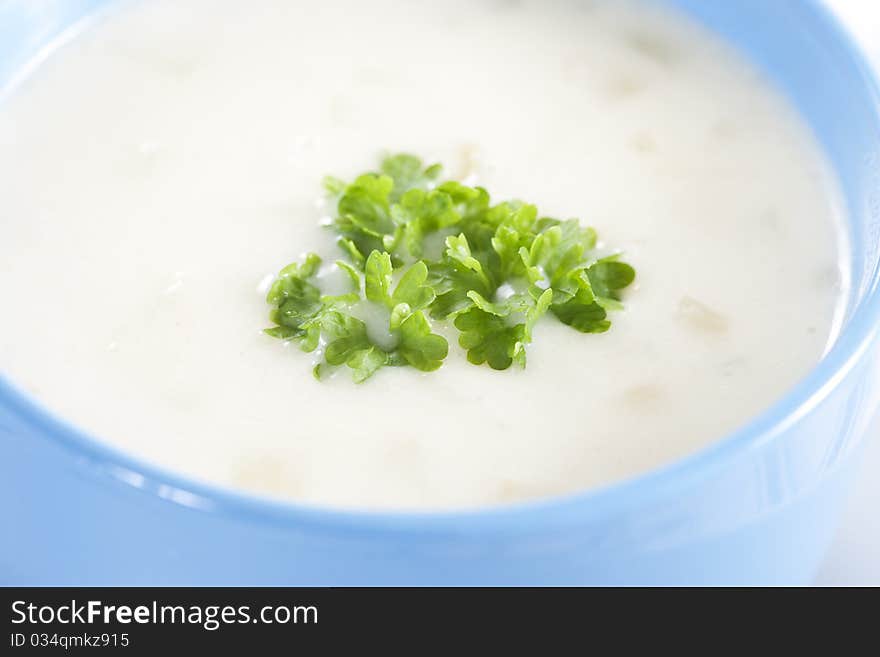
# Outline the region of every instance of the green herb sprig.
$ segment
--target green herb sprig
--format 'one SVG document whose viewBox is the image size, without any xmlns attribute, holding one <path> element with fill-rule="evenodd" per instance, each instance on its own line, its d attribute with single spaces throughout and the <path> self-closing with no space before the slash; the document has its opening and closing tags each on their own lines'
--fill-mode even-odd
<svg viewBox="0 0 880 657">
<path fill-rule="evenodd" d="M 471 363 L 499 370 L 526 363 L 526 350 L 537 322 L 548 314 L 581 333 L 603 333 L 611 327 L 608 312 L 622 309 L 621 292 L 635 279 L 635 270 L 616 255 L 598 257 L 596 232 L 574 219 L 564 221 L 540 216 L 535 205 L 514 201 L 492 204 L 487 190 L 453 181 L 440 182 L 440 165 L 424 166 L 419 158 L 405 153 L 384 158 L 378 171 L 363 174 L 350 183 L 329 176 L 324 185 L 335 204 L 336 215 L 330 227 L 344 256 L 333 264 L 350 280 L 350 292 L 340 295 L 322 294 L 318 275 L 322 260 L 314 254 L 281 270 L 267 294 L 274 326 L 264 331 L 272 337 L 295 342 L 307 353 L 321 349 L 322 359 L 313 372 L 319 380 L 328 369 L 344 365 L 351 369 L 355 382 L 363 382 L 382 367 L 408 365 L 427 372 L 438 369 L 448 354 L 448 340 L 433 331 L 432 321 L 450 323 L 459 331 L 458 341 Z M 371 339 L 367 324 L 356 316 L 355 308 L 367 303 L 384 313 L 393 346 Z M 445 247 L 431 255 L 428 243 L 445 236 Z"/>
</svg>

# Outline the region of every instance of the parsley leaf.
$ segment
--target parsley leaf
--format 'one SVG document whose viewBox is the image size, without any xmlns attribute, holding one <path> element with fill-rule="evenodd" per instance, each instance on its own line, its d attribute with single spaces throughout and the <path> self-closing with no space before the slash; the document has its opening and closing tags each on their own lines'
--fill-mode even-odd
<svg viewBox="0 0 880 657">
<path fill-rule="evenodd" d="M 447 239 L 447 248 L 442 259 L 429 265 L 429 282 L 436 294 L 436 299 L 430 309 L 431 316 L 437 319 L 445 319 L 471 306 L 473 301 L 468 295 L 472 290 L 486 297 L 492 296 L 496 289 L 484 271 L 481 262 L 473 257 L 466 237 L 462 233 L 459 237 L 451 236 Z"/>
<path fill-rule="evenodd" d="M 338 201 L 338 215 L 334 225 L 342 240 L 346 242 L 345 247 L 351 254 L 353 246 L 360 255 L 376 249 L 384 249 L 383 238 L 395 230 L 390 214 L 390 197 L 394 184 L 393 179 L 386 175 L 363 174 L 347 187 Z"/>
<path fill-rule="evenodd" d="M 454 321 L 455 327 L 460 330 L 459 344 L 466 349 L 468 361 L 477 365 L 488 363 L 493 369 L 502 370 L 510 367 L 521 348 L 524 332 L 524 324 L 509 325 L 505 318 L 484 310 L 478 307 L 474 307 L 457 316 Z"/>
<path fill-rule="evenodd" d="M 552 290 L 545 290 L 536 298 L 528 294 L 516 294 L 503 301 L 491 303 L 473 290 L 469 295 L 474 302 L 475 307 L 457 316 L 454 323 L 461 332 L 459 344 L 468 351 L 467 357 L 471 363 L 480 364 L 486 362 L 494 369 L 507 369 L 515 361 L 521 366 L 525 367 L 525 347 L 531 340 L 534 326 L 550 307 L 553 295 Z M 521 321 L 515 322 L 511 318 L 515 316 L 521 317 Z"/>
<path fill-rule="evenodd" d="M 435 300 L 436 295 L 432 287 L 426 283 L 428 275 L 428 269 L 424 262 L 420 261 L 409 267 L 399 281 L 391 298 L 394 305 L 404 303 L 414 310 L 419 310 L 428 306 Z"/>
<path fill-rule="evenodd" d="M 391 300 L 390 291 L 392 281 L 393 267 L 390 255 L 386 252 L 374 250 L 367 259 L 365 267 L 365 296 L 368 300 L 389 306 Z"/>
<path fill-rule="evenodd" d="M 615 255 L 599 260 L 588 268 L 586 272 L 590 282 L 590 286 L 597 298 L 597 302 L 607 310 L 618 310 L 622 308 L 620 291 L 626 288 L 634 281 L 635 271 L 631 266 L 618 260 L 619 256 Z"/>
<path fill-rule="evenodd" d="M 423 242 L 426 235 L 459 222 L 461 217 L 454 207 L 452 199 L 448 194 L 435 190 L 410 189 L 402 197 L 399 202 L 392 207 L 392 217 L 395 223 L 399 227 L 392 241 L 392 249 L 401 242 L 410 256 L 421 257 L 423 249 Z"/>
<path fill-rule="evenodd" d="M 381 173 L 393 180 L 393 187 L 391 200 L 396 202 L 409 191 L 415 189 L 423 190 L 430 186 L 439 175 L 442 169 L 438 163 L 424 168 L 419 158 L 408 154 L 399 154 L 384 158 L 380 167 Z"/>
<path fill-rule="evenodd" d="M 398 351 L 401 357 L 410 365 L 422 371 L 432 371 L 438 369 L 448 354 L 448 344 L 445 338 L 431 332 L 431 326 L 421 311 L 411 312 L 399 325 L 400 340 Z"/>
<path fill-rule="evenodd" d="M 582 227 L 577 220 L 570 220 L 552 225 L 536 236 L 529 248 L 521 247 L 520 254 L 530 282 L 552 288 L 565 296 L 576 291 L 572 275 L 582 269 L 586 264 L 587 251 L 595 247 L 596 239 L 595 232 L 591 229 Z"/>
<path fill-rule="evenodd" d="M 536 206 L 514 200 L 493 204 L 487 190 L 453 181 L 439 181 L 440 165 L 424 166 L 419 157 L 398 153 L 382 159 L 378 171 L 363 174 L 350 183 L 328 175 L 323 185 L 336 204 L 336 215 L 331 225 L 344 256 L 334 264 L 350 281 L 351 292 L 332 296 L 321 293 L 320 258 L 314 254 L 281 270 L 266 296 L 274 326 L 264 331 L 272 337 L 298 342 L 302 349 L 322 356 L 312 371 L 317 379 L 339 365 L 349 367 L 356 382 L 363 382 L 385 366 L 410 366 L 426 372 L 439 369 L 448 354 L 447 339 L 433 331 L 431 320 L 449 320 L 460 333 L 458 341 L 470 362 L 505 370 L 515 363 L 523 367 L 536 324 L 547 314 L 582 333 L 602 333 L 612 326 L 607 313 L 623 309 L 621 292 L 633 283 L 636 271 L 616 255 L 598 258 L 596 232 L 574 219 L 564 221 L 540 216 Z M 445 236 L 445 250 L 428 258 L 427 241 L 437 245 Z M 379 345 L 370 337 L 376 317 L 388 326 L 381 326 Z M 358 315 L 369 307 L 370 326 Z"/>
<path fill-rule="evenodd" d="M 310 323 L 324 310 L 320 290 L 312 281 L 322 261 L 316 254 L 309 254 L 302 265 L 295 263 L 283 268 L 267 293 L 267 302 L 277 307 L 272 312 L 270 318 L 277 325 L 264 331 L 270 336 L 287 340 L 298 339 L 303 342 L 303 348 L 310 351 L 316 334 Z"/>
</svg>

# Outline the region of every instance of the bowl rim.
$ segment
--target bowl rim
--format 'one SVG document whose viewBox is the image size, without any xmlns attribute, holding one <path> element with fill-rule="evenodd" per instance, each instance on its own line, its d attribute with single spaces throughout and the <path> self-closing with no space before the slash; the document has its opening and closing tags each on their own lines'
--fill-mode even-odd
<svg viewBox="0 0 880 657">
<path fill-rule="evenodd" d="M 429 535 L 467 532 L 474 535 L 521 533 L 543 527 L 580 523 L 638 506 L 644 500 L 656 499 L 710 478 L 736 458 L 761 447 L 794 425 L 830 395 L 867 352 L 880 332 L 880 264 L 876 262 L 863 298 L 828 353 L 801 379 L 771 406 L 700 450 L 643 473 L 607 484 L 567 494 L 497 506 L 427 510 L 375 510 L 315 505 L 269 497 L 199 480 L 152 463 L 111 446 L 50 411 L 0 373 L 0 404 L 17 415 L 18 419 L 39 430 L 49 440 L 84 458 L 96 469 L 120 483 L 192 509 L 285 527 L 311 528 L 339 532 L 420 532 Z M 813 12 L 865 83 L 876 121 L 880 126 L 880 88 L 876 74 L 851 34 L 822 0 L 805 0 L 801 8 Z"/>
</svg>

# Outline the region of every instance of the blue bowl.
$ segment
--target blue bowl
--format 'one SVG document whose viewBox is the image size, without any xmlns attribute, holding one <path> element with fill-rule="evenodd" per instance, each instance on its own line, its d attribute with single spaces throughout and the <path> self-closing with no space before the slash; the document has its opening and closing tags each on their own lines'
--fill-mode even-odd
<svg viewBox="0 0 880 657">
<path fill-rule="evenodd" d="M 880 248 L 880 123 L 876 82 L 846 34 L 820 5 L 811 1 L 738 1 L 668 0 L 739 47 L 776 82 L 802 112 L 824 146 L 843 185 L 850 218 L 853 284 L 843 335 L 822 362 L 782 400 L 740 430 L 687 459 L 616 485 L 541 502 L 470 512 L 442 513 L 360 513 L 278 503 L 194 482 L 148 465 L 103 445 L 49 413 L 0 378 L 0 514 L 4 527 L 0 548 L 0 584 L 210 584 L 215 585 L 524 584 L 808 584 L 830 540 L 880 399 L 878 252 Z M 67 35 L 108 0 L 43 0 L 35 12 L 33 2 L 0 1 L 0 84 L 9 87 L 50 44 Z"/>
</svg>

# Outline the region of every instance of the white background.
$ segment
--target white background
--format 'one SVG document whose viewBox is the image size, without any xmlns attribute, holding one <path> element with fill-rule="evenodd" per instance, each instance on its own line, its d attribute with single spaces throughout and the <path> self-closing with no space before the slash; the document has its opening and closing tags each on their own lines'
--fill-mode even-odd
<svg viewBox="0 0 880 657">
<path fill-rule="evenodd" d="M 835 542 L 818 575 L 816 583 L 824 585 L 869 585 L 880 586 L 880 436 L 874 435 L 862 466 L 861 474 Z M 880 0 L 826 0 L 845 22 L 880 69 Z"/>
</svg>

